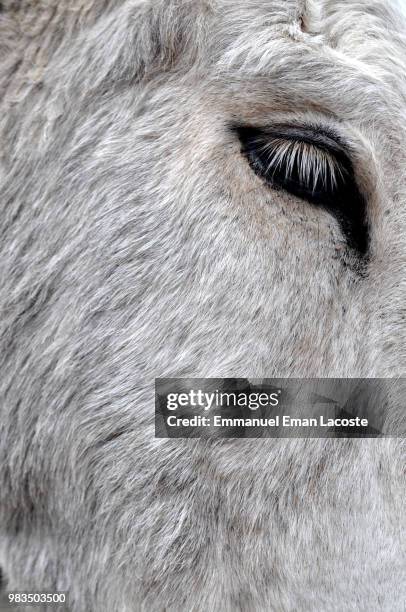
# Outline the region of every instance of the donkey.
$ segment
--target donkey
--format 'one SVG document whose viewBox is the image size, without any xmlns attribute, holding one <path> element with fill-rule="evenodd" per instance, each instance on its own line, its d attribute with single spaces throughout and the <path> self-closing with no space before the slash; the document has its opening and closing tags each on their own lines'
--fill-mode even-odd
<svg viewBox="0 0 406 612">
<path fill-rule="evenodd" d="M 406 80 L 405 76 L 406 24 L 404 5 L 394 0 L 54 0 L 3 0 L 0 16 L 0 131 L 1 135 L 0 346 L 0 562 L 8 591 L 42 592 L 66 591 L 68 612 L 295 612 L 404 611 L 406 603 L 405 556 L 405 444 L 403 438 L 343 439 L 172 440 L 154 438 L 154 378 L 163 377 L 403 377 L 406 363 Z M 402 422 L 404 395 L 393 402 L 392 422 Z"/>
</svg>

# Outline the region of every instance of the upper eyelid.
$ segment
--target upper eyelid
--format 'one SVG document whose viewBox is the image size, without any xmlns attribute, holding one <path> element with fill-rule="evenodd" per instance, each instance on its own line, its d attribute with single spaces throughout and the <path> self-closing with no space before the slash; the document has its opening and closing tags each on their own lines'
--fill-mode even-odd
<svg viewBox="0 0 406 612">
<path fill-rule="evenodd" d="M 332 131 L 321 128 L 314 129 L 310 127 L 303 126 L 299 127 L 291 126 L 281 124 L 275 126 L 269 127 L 262 130 L 263 134 L 272 137 L 278 137 L 290 140 L 299 141 L 310 144 L 329 151 L 339 156 L 347 154 L 346 148 L 341 139 L 337 134 L 333 135 Z"/>
<path fill-rule="evenodd" d="M 296 127 L 291 125 L 277 124 L 277 125 L 262 127 L 241 126 L 235 125 L 231 129 L 237 133 L 241 141 L 246 141 L 258 137 L 262 140 L 267 138 L 272 139 L 282 139 L 288 141 L 302 142 L 330 152 L 340 160 L 349 160 L 349 150 L 340 136 L 329 130 L 320 127 L 314 128 L 307 126 Z"/>
</svg>

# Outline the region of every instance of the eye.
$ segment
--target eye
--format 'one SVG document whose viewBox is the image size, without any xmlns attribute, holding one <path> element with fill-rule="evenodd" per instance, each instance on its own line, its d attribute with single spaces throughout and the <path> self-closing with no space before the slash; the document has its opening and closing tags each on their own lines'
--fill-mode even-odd
<svg viewBox="0 0 406 612">
<path fill-rule="evenodd" d="M 261 128 L 242 126 L 234 127 L 241 143 L 241 150 L 254 172 L 259 176 L 273 189 L 281 189 L 314 205 L 328 210 L 338 221 L 349 246 L 364 258 L 368 249 L 368 228 L 366 216 L 366 202 L 357 184 L 351 159 L 344 145 L 336 135 L 321 129 L 316 131 L 313 127 L 295 127 L 284 125 L 280 125 L 267 128 Z"/>
</svg>

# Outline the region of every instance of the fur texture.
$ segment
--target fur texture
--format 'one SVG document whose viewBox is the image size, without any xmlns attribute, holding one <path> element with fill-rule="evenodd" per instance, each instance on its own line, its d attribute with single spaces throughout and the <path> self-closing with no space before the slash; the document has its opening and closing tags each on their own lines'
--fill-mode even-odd
<svg viewBox="0 0 406 612">
<path fill-rule="evenodd" d="M 390 376 L 405 376 L 406 156 L 406 26 L 400 3 L 381 0 L 250 0 L 105 0 L 4 0 L 0 20 L 1 237 L 0 242 L 0 562 L 12 590 L 68 590 L 71 612 L 360 612 L 405 610 L 405 446 L 403 440 L 155 440 L 153 428 L 154 377 L 171 376 Z M 371 239 L 367 274 L 359 276 L 338 224 L 329 213 L 265 185 L 249 167 L 230 125 L 236 122 L 262 126 L 280 122 L 334 129 L 348 145 L 359 184 L 367 197 Z M 402 398 L 393 398 L 392 419 L 403 419 Z"/>
</svg>

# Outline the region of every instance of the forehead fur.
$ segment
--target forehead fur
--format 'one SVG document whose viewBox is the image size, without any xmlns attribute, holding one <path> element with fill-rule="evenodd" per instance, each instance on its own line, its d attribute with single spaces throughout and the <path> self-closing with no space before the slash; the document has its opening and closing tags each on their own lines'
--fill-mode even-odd
<svg viewBox="0 0 406 612">
<path fill-rule="evenodd" d="M 81 77 L 90 74 L 119 79 L 126 75 L 143 76 L 159 69 L 171 69 L 181 61 L 184 70 L 199 62 L 205 64 L 217 61 L 224 65 L 243 67 L 245 71 L 263 72 L 274 62 L 276 54 L 284 53 L 287 42 L 295 41 L 307 47 L 331 48 L 337 60 L 344 59 L 362 72 L 372 74 L 378 79 L 394 73 L 404 75 L 400 53 L 388 52 L 405 45 L 405 28 L 401 2 L 390 0 L 386 2 L 361 0 L 341 2 L 326 0 L 254 0 L 248 3 L 241 0 L 184 0 L 180 3 L 169 0 L 133 0 L 116 2 L 87 0 L 35 2 L 28 0 L 13 2 L 6 0 L 0 19 L 0 53 L 2 57 L 1 82 L 5 90 L 10 80 L 30 82 L 40 79 L 47 64 L 58 51 L 76 66 Z M 293 67 L 298 59 L 287 56 L 286 68 Z M 71 46 L 74 39 L 79 43 L 77 47 Z"/>
</svg>

